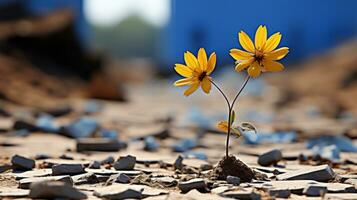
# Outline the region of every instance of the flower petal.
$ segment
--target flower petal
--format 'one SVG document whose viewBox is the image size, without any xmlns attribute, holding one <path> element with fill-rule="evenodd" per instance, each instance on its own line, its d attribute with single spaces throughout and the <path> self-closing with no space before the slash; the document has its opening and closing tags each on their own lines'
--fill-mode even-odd
<svg viewBox="0 0 357 200">
<path fill-rule="evenodd" d="M 200 84 L 198 83 L 200 82 L 195 82 L 197 83 L 192 84 L 184 93 L 185 96 L 189 96 L 190 95 L 197 90 Z"/>
<path fill-rule="evenodd" d="M 175 68 L 174 68 L 176 72 L 182 76 L 188 78 L 186 77 L 191 77 L 192 75 L 192 69 L 191 69 L 188 67 L 184 65 L 180 64 L 175 64 Z"/>
<path fill-rule="evenodd" d="M 241 45 L 245 50 L 250 52 L 253 53 L 255 52 L 255 48 L 253 43 L 249 36 L 243 31 L 241 31 L 241 33 L 240 31 L 238 35 L 239 37 L 239 41 Z"/>
<path fill-rule="evenodd" d="M 289 48 L 287 47 L 284 47 L 277 49 L 271 52 L 266 54 L 265 57 L 266 59 L 273 60 L 279 60 L 285 57 L 289 51 Z"/>
<path fill-rule="evenodd" d="M 261 69 L 260 65 L 256 62 L 255 62 L 248 68 L 248 72 L 249 76 L 250 76 L 254 78 L 258 77 L 261 73 Z"/>
<path fill-rule="evenodd" d="M 202 81 L 201 83 L 201 87 L 204 92 L 208 94 L 210 92 L 211 88 L 211 83 L 209 77 L 205 77 Z"/>
<path fill-rule="evenodd" d="M 199 69 L 199 64 L 197 59 L 196 58 L 191 52 L 188 51 L 184 53 L 184 59 L 187 66 L 193 70 L 198 69 Z"/>
<path fill-rule="evenodd" d="M 216 126 L 217 126 L 218 129 L 223 132 L 227 133 L 228 131 L 228 122 L 226 121 L 219 121 Z"/>
<path fill-rule="evenodd" d="M 269 38 L 266 42 L 262 50 L 263 50 L 264 53 L 266 53 L 270 52 L 276 48 L 279 44 L 282 36 L 281 36 L 280 32 L 278 32 L 276 33 L 269 37 Z"/>
<path fill-rule="evenodd" d="M 266 26 L 260 25 L 257 30 L 255 36 L 255 46 L 258 50 L 262 50 L 263 47 L 266 42 L 267 38 L 267 30 Z"/>
<path fill-rule="evenodd" d="M 207 67 L 207 55 L 205 50 L 203 49 L 205 48 L 200 48 L 198 52 L 198 61 L 202 70 L 202 71 L 206 71 Z"/>
<path fill-rule="evenodd" d="M 230 55 L 236 60 L 244 60 L 248 59 L 252 57 L 252 54 L 238 49 L 231 49 L 230 51 Z"/>
<path fill-rule="evenodd" d="M 267 60 L 265 61 L 263 61 L 264 68 L 266 71 L 273 72 L 278 72 L 283 70 L 284 68 L 283 64 L 280 63 L 275 61 Z"/>
<path fill-rule="evenodd" d="M 178 87 L 192 84 L 196 82 L 194 78 L 183 78 L 185 79 L 181 79 L 175 82 L 174 85 Z"/>
<path fill-rule="evenodd" d="M 216 54 L 213 52 L 210 56 L 208 60 L 207 67 L 207 75 L 210 75 L 213 71 L 215 69 L 216 61 Z"/>
<path fill-rule="evenodd" d="M 251 59 L 245 60 L 237 64 L 235 68 L 236 71 L 239 72 L 246 68 L 252 64 L 254 60 L 254 57 L 249 58 Z"/>
</svg>

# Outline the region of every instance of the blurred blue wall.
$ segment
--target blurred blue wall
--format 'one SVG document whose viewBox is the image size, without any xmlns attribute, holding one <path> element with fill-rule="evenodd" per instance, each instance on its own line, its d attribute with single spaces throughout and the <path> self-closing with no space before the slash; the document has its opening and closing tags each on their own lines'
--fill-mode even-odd
<svg viewBox="0 0 357 200">
<path fill-rule="evenodd" d="M 218 55 L 218 60 L 220 64 L 230 63 L 233 64 L 233 60 L 228 56 L 229 48 L 238 47 L 237 33 L 241 30 L 247 32 L 250 36 L 254 38 L 255 30 L 260 24 L 267 25 L 269 36 L 277 31 L 281 32 L 283 36 L 281 46 L 289 46 L 291 51 L 286 60 L 293 61 L 307 57 L 335 46 L 357 35 L 357 0 L 276 0 L 272 1 L 262 0 L 246 1 L 236 0 L 171 0 L 172 15 L 166 30 L 164 32 L 165 41 L 162 45 L 162 59 L 164 62 L 164 66 L 171 70 L 174 63 L 183 62 L 183 55 L 184 51 L 189 50 L 196 53 L 199 47 L 205 47 L 209 52 L 216 51 Z"/>
</svg>

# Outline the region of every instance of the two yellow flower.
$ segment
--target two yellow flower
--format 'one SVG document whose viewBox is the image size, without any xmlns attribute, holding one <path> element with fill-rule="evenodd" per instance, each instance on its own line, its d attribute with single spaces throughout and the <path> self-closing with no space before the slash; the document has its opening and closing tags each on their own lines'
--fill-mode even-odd
<svg viewBox="0 0 357 200">
<path fill-rule="evenodd" d="M 281 71 L 285 68 L 282 64 L 276 61 L 284 58 L 289 51 L 287 47 L 276 49 L 280 42 L 281 38 L 281 34 L 278 32 L 267 38 L 267 27 L 260 25 L 257 30 L 255 36 L 254 44 L 248 35 L 242 31 L 238 34 L 240 44 L 245 51 L 237 49 L 231 49 L 230 54 L 236 61 L 236 65 L 235 70 L 238 72 L 247 69 L 248 75 L 254 78 L 258 77 L 263 72 L 276 72 Z M 188 96 L 197 90 L 200 86 L 205 93 L 209 93 L 211 89 L 211 79 L 210 75 L 214 69 L 216 64 L 216 54 L 213 52 L 207 60 L 207 55 L 204 49 L 200 47 L 197 58 L 189 51 L 184 54 L 184 58 L 186 65 L 180 64 L 176 64 L 175 67 L 176 72 L 186 78 L 178 80 L 173 84 L 176 86 L 182 86 L 191 85 L 184 93 L 185 96 Z"/>
</svg>

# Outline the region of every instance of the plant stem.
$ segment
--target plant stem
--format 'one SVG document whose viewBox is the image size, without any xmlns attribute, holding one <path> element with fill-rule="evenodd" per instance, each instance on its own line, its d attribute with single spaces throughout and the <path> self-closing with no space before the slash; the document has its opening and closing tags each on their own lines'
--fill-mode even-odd
<svg viewBox="0 0 357 200">
<path fill-rule="evenodd" d="M 228 127 L 226 141 L 226 156 L 228 159 L 229 153 L 229 141 L 231 130 L 231 116 L 233 108 L 234 105 L 237 99 L 242 92 L 245 87 L 247 84 L 250 78 L 250 77 L 248 74 L 244 82 L 234 99 L 230 105 L 228 98 L 224 93 L 213 81 L 214 80 L 210 80 L 211 82 L 218 90 L 222 95 L 226 101 L 228 108 Z"/>
</svg>

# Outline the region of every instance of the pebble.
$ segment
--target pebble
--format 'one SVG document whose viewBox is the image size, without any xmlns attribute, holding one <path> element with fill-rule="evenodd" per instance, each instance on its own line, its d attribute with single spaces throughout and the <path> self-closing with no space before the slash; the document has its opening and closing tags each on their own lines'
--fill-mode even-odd
<svg viewBox="0 0 357 200">
<path fill-rule="evenodd" d="M 295 141 L 297 137 L 296 132 L 290 131 L 292 132 L 284 132 L 268 133 L 256 134 L 252 134 L 248 132 L 246 134 L 244 131 L 243 135 L 245 140 L 244 140 L 246 144 L 250 144 L 255 145 L 266 143 L 287 143 Z"/>
<path fill-rule="evenodd" d="M 100 169 L 101 165 L 100 162 L 96 161 L 92 161 L 89 165 L 88 168 L 93 169 Z"/>
<path fill-rule="evenodd" d="M 104 129 L 100 131 L 99 134 L 100 137 L 112 139 L 118 139 L 118 132 L 115 130 L 108 129 Z"/>
<path fill-rule="evenodd" d="M 282 152 L 280 150 L 276 149 L 269 151 L 259 156 L 258 160 L 258 164 L 262 166 L 269 166 L 278 162 L 283 159 Z"/>
<path fill-rule="evenodd" d="M 30 192 L 29 196 L 30 198 L 39 199 L 53 199 L 57 198 L 74 199 L 86 199 L 88 195 L 86 195 L 70 185 L 66 183 L 59 181 L 44 181 L 40 182 L 37 182 L 30 185 Z"/>
<path fill-rule="evenodd" d="M 223 196 L 232 198 L 236 199 L 253 200 L 259 200 L 261 199 L 261 195 L 253 191 L 229 191 L 221 194 Z"/>
<path fill-rule="evenodd" d="M 93 173 L 84 173 L 86 174 L 81 174 L 73 176 L 72 177 L 73 181 L 75 185 L 86 184 L 93 184 L 98 183 L 100 182 L 97 176 Z"/>
<path fill-rule="evenodd" d="M 280 180 L 312 180 L 324 182 L 324 181 L 328 181 L 334 178 L 335 174 L 331 168 L 327 165 L 321 165 L 319 166 L 311 167 L 307 167 L 302 169 L 284 173 L 279 175 L 277 175 L 277 179 Z"/>
<path fill-rule="evenodd" d="M 114 168 L 117 170 L 130 170 L 134 169 L 136 161 L 136 157 L 129 155 L 128 156 L 120 157 L 118 159 L 114 164 Z"/>
<path fill-rule="evenodd" d="M 190 152 L 186 152 L 182 155 L 184 155 L 184 158 L 196 158 L 202 160 L 207 160 L 207 156 L 204 152 L 200 152 L 188 151 Z"/>
<path fill-rule="evenodd" d="M 201 178 L 196 178 L 188 181 L 180 182 L 179 181 L 178 188 L 184 193 L 185 193 L 193 189 L 197 189 L 197 190 L 201 189 L 205 189 L 206 187 L 206 182 Z"/>
<path fill-rule="evenodd" d="M 303 191 L 303 195 L 304 194 L 307 196 L 323 196 L 323 194 L 327 192 L 327 187 L 325 186 L 310 184 L 312 185 L 308 185 Z"/>
<path fill-rule="evenodd" d="M 186 138 L 188 139 L 183 139 L 176 144 L 173 145 L 172 148 L 174 152 L 184 152 L 192 149 L 197 146 L 197 141 L 196 139 L 192 139 Z"/>
<path fill-rule="evenodd" d="M 85 173 L 83 166 L 84 165 L 78 164 L 60 164 L 56 165 L 53 165 L 52 168 L 52 175 L 74 175 L 78 174 Z"/>
<path fill-rule="evenodd" d="M 107 164 L 111 164 L 115 162 L 115 160 L 113 156 L 109 156 L 107 157 L 101 161 L 100 162 L 102 165 Z"/>
<path fill-rule="evenodd" d="M 149 151 L 157 151 L 158 147 L 159 149 L 159 144 L 153 136 L 148 136 L 150 137 L 146 137 L 144 140 L 144 150 Z"/>
<path fill-rule="evenodd" d="M 15 155 L 11 158 L 11 162 L 14 168 L 24 170 L 30 170 L 34 168 L 35 166 L 35 161 L 32 159 L 27 158 L 22 156 L 16 155 Z"/>
<path fill-rule="evenodd" d="M 171 177 L 170 177 L 164 176 L 166 177 L 154 177 L 150 179 L 154 182 L 157 182 L 162 184 L 166 186 L 167 187 L 176 186 L 178 182 L 177 181 L 177 180 Z"/>
<path fill-rule="evenodd" d="M 24 189 L 29 189 L 29 188 L 32 183 L 46 181 L 59 181 L 64 182 L 70 185 L 73 185 L 73 181 L 71 177 L 68 175 L 64 175 L 62 176 L 58 176 L 40 177 L 33 177 L 21 179 L 19 182 L 19 188 Z"/>
<path fill-rule="evenodd" d="M 135 188 L 123 187 L 120 186 L 122 185 L 113 185 L 113 187 L 111 186 L 99 189 L 94 192 L 94 196 L 96 196 L 100 198 L 107 199 L 119 200 L 126 199 L 142 199 L 143 197 L 142 192 L 143 191 Z"/>
<path fill-rule="evenodd" d="M 213 169 L 213 166 L 210 164 L 201 164 L 200 167 L 201 170 L 204 171 L 208 170 Z"/>
<path fill-rule="evenodd" d="M 235 176 L 230 176 L 229 174 L 226 179 L 227 183 L 232 184 L 238 186 L 240 183 L 240 178 Z"/>
<path fill-rule="evenodd" d="M 127 147 L 127 144 L 116 139 L 100 138 L 83 138 L 77 140 L 76 147 L 77 152 L 88 151 L 104 151 L 108 152 L 113 151 L 119 151 L 119 150 Z"/>
<path fill-rule="evenodd" d="M 98 127 L 98 123 L 95 119 L 87 117 L 82 117 L 76 121 L 66 126 L 61 127 L 61 128 L 60 132 L 66 136 L 73 138 L 86 138 L 92 136 L 97 129 Z"/>
<path fill-rule="evenodd" d="M 130 181 L 130 177 L 127 175 L 123 173 L 118 173 L 120 174 L 115 174 L 110 176 L 106 183 L 106 185 L 110 185 L 115 182 L 118 183 L 129 183 Z"/>
<path fill-rule="evenodd" d="M 183 158 L 180 154 L 175 161 L 173 165 L 174 167 L 174 169 L 179 169 L 180 171 L 183 167 Z"/>
<path fill-rule="evenodd" d="M 42 132 L 57 133 L 59 131 L 59 127 L 55 124 L 54 119 L 54 117 L 50 115 L 46 114 L 42 114 L 37 118 L 36 122 L 36 126 L 37 126 L 39 130 L 44 131 Z"/>
<path fill-rule="evenodd" d="M 289 198 L 291 194 L 290 190 L 286 189 L 269 189 L 269 195 L 276 198 Z"/>
</svg>

